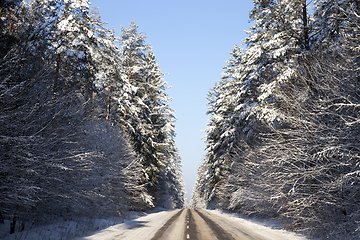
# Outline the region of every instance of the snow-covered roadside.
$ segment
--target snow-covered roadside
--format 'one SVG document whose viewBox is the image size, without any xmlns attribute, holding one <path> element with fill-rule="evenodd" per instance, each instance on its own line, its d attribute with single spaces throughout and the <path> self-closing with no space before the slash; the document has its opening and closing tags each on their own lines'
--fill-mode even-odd
<svg viewBox="0 0 360 240">
<path fill-rule="evenodd" d="M 0 239 L 5 240 L 56 240 L 73 239 L 84 240 L 99 239 L 104 240 L 122 236 L 121 239 L 149 240 L 166 222 L 169 219 L 180 210 L 167 211 L 164 209 L 155 209 L 159 212 L 152 213 L 134 212 L 128 213 L 125 220 L 120 218 L 111 220 L 99 219 L 78 219 L 70 221 L 57 221 L 59 222 L 37 227 L 26 226 L 27 230 L 8 235 L 2 234 L 10 230 L 9 229 L 10 222 L 8 221 L 0 225 Z"/>
<path fill-rule="evenodd" d="M 269 221 L 251 220 L 241 215 L 237 214 L 230 213 L 226 213 L 220 210 L 208 210 L 209 212 L 226 220 L 235 224 L 241 225 L 242 228 L 247 230 L 247 231 L 255 234 L 264 236 L 264 239 L 275 240 L 283 239 L 300 240 L 306 240 L 306 237 L 296 233 L 282 230 L 282 226 L 280 222 L 275 220 L 273 221 Z"/>
<path fill-rule="evenodd" d="M 32 240 L 36 240 L 40 239 L 45 240 L 71 239 L 82 240 L 108 240 L 112 239 L 133 240 L 146 240 L 151 239 L 162 226 L 175 214 L 180 210 L 162 211 L 152 213 L 135 213 L 127 219 L 133 219 L 125 221 L 119 219 L 115 221 L 95 219 L 95 220 L 84 219 L 81 221 L 69 221 L 52 224 L 13 234 L 4 238 L 4 240 L 17 240 L 21 239 Z M 262 221 L 250 220 L 243 216 L 236 214 L 226 213 L 219 210 L 207 210 L 212 214 L 235 226 L 241 226 L 241 229 L 259 236 L 264 236 L 264 239 L 269 239 L 277 240 L 281 239 L 302 240 L 306 240 L 306 238 L 295 233 L 282 230 L 281 222 L 277 221 Z"/>
<path fill-rule="evenodd" d="M 8 234 L 10 224 L 10 220 L 6 220 L 4 224 L 0 224 L 0 239 L 5 240 L 56 240 L 73 239 L 80 236 L 83 236 L 92 232 L 107 228 L 116 224 L 123 223 L 127 219 L 136 219 L 145 214 L 141 212 L 128 212 L 124 218 L 108 219 L 93 219 L 81 218 L 72 220 L 62 221 L 58 221 L 54 223 L 49 224 L 40 226 L 33 226 L 25 225 L 25 231 L 16 232 L 16 233 L 9 235 Z"/>
<path fill-rule="evenodd" d="M 92 234 L 85 237 L 77 238 L 77 240 L 99 240 L 97 239 L 105 240 L 110 239 L 135 240 L 146 240 L 151 239 L 162 226 L 175 214 L 181 210 L 177 209 L 179 210 L 165 211 L 149 214 L 145 216 L 119 224 L 104 229 Z"/>
<path fill-rule="evenodd" d="M 30 229 L 23 231 L 17 232 L 13 234 L 5 236 L 2 240 L 40 240 L 38 239 L 46 240 L 50 240 L 71 239 L 77 236 L 80 236 L 90 231 L 94 231 L 98 229 L 102 229 L 120 222 L 116 220 L 92 219 L 78 219 L 73 221 L 59 221 L 55 223 L 37 227 L 30 227 Z M 9 231 L 9 225 L 11 224 L 6 221 L 6 225 L 1 229 L 5 232 Z"/>
</svg>

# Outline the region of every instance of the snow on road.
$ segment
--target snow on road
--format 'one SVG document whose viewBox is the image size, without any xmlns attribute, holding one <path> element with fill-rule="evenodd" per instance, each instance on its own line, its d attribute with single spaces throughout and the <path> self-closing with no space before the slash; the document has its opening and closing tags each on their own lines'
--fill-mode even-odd
<svg viewBox="0 0 360 240">
<path fill-rule="evenodd" d="M 174 215 L 181 210 L 173 210 L 171 211 L 165 211 L 149 214 L 145 216 L 119 224 L 109 227 L 103 230 L 97 232 L 85 237 L 77 238 L 77 240 L 110 240 L 114 239 L 129 240 L 147 240 L 151 239 L 162 226 Z"/>
</svg>

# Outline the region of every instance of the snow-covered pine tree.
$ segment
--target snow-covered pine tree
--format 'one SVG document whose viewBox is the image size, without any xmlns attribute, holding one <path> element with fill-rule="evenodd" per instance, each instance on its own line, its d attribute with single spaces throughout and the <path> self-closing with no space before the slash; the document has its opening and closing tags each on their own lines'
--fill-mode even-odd
<svg viewBox="0 0 360 240">
<path fill-rule="evenodd" d="M 342 45 L 342 41 L 353 34 L 357 29 L 356 23 L 358 20 L 358 15 L 360 11 L 360 3 L 357 1 L 346 0 L 342 1 L 334 0 L 317 0 L 314 4 L 314 16 L 316 20 L 314 27 L 317 33 L 317 41 L 323 45 L 329 47 L 333 44 L 338 43 L 338 46 L 334 46 L 331 48 L 341 48 L 343 44 Z"/>
<path fill-rule="evenodd" d="M 231 155 L 236 147 L 236 139 L 238 136 L 238 125 L 237 123 L 239 114 L 238 110 L 239 110 L 238 106 L 244 93 L 242 84 L 238 80 L 241 73 L 238 72 L 242 53 L 241 49 L 236 45 L 228 62 L 228 66 L 224 67 L 226 70 L 219 84 L 217 84 L 208 92 L 208 113 L 210 116 L 206 130 L 207 153 L 205 161 L 209 169 L 209 189 L 218 189 L 219 185 L 223 184 L 222 179 L 228 174 Z M 209 201 L 215 202 L 218 200 L 212 198 L 219 194 L 212 193 L 208 192 Z"/>
<path fill-rule="evenodd" d="M 97 72 L 105 66 L 98 63 L 117 61 L 111 35 L 105 36 L 108 30 L 100 29 L 101 23 L 95 19 L 81 18 L 88 15 L 88 9 L 85 1 L 67 1 L 59 2 L 37 0 L 22 5 L 16 12 L 16 16 L 12 17 L 12 34 L 17 40 L 0 61 L 0 117 L 0 142 L 3 148 L 0 155 L 1 167 L 0 171 L 1 205 L 0 218 L 13 219 L 13 225 L 20 226 L 16 222 L 32 222 L 22 226 L 48 222 L 62 217 L 99 216 L 115 216 L 131 209 L 139 210 L 144 208 L 146 202 L 151 205 L 151 199 L 139 181 L 141 170 L 137 158 L 118 126 L 109 125 L 100 118 L 93 120 L 90 112 L 84 111 L 84 106 L 88 99 L 89 86 Z M 54 80 L 58 80 L 55 95 L 53 91 Z M 58 51 L 62 46 L 61 58 L 58 62 Z M 69 42 L 66 47 L 58 43 Z M 69 59 L 74 60 L 68 68 Z M 71 18 L 71 13 L 80 16 Z M 104 106 L 95 101 L 96 106 Z M 62 9 L 68 9 L 64 15 Z M 103 72 L 111 71 L 104 68 Z"/>
<path fill-rule="evenodd" d="M 53 58 L 54 54 L 51 42 L 55 28 L 56 18 L 50 18 L 51 6 L 44 1 L 34 1 L 28 5 L 24 3 L 18 10 L 19 15 L 13 18 L 12 28 L 18 39 L 18 43 L 12 47 L 7 56 L 2 59 L 1 64 L 2 120 L 2 130 L 1 134 L 7 149 L 1 159 L 5 170 L 9 173 L 4 175 L 6 185 L 1 189 L 8 189 L 3 192 L 6 201 L 2 203 L 4 215 L 8 218 L 12 217 L 20 221 L 45 221 L 39 216 L 48 217 L 46 216 L 58 217 L 69 213 L 72 203 L 81 201 L 82 197 L 76 196 L 70 189 L 71 181 L 63 181 L 59 179 L 76 179 L 68 176 L 73 163 L 82 161 L 77 156 L 80 150 L 72 148 L 69 139 L 69 133 L 75 128 L 74 123 L 82 117 L 77 111 L 81 106 L 77 101 L 79 96 L 72 91 L 67 91 L 68 95 L 64 94 L 53 99 L 52 88 L 52 81 L 56 75 L 56 70 Z M 30 217 L 28 213 L 32 209 L 38 209 Z M 74 186 L 73 191 L 81 192 Z M 68 160 L 64 164 L 64 159 Z"/>
<path fill-rule="evenodd" d="M 250 36 L 245 41 L 249 48 L 246 52 L 247 59 L 257 62 L 255 70 L 252 76 L 254 81 L 262 83 L 258 85 L 257 102 L 259 103 L 257 111 L 258 118 L 264 120 L 274 126 L 281 124 L 283 120 L 282 112 L 276 104 L 281 101 L 281 97 L 277 93 L 277 89 L 286 86 L 287 82 L 292 80 L 295 73 L 294 68 L 297 64 L 297 58 L 305 51 L 309 50 L 313 35 L 311 18 L 309 14 L 309 1 L 303 0 L 267 1 L 254 1 L 254 8 L 249 17 L 256 23 L 248 32 Z"/>
<path fill-rule="evenodd" d="M 280 194 L 273 198 L 284 199 L 288 202 L 281 207 L 287 211 L 282 216 L 293 219 L 293 227 L 300 228 L 313 225 L 317 221 L 322 230 L 331 231 L 331 235 L 342 234 L 343 228 L 351 231 L 357 227 L 350 224 L 348 219 L 352 217 L 358 217 L 358 211 L 357 193 L 359 188 L 358 181 L 358 142 L 354 141 L 356 137 L 352 134 L 358 131 L 359 126 L 356 122 L 358 118 L 359 94 L 355 89 L 359 89 L 358 55 L 359 35 L 359 20 L 356 2 L 350 1 L 316 1 L 313 25 L 316 30 L 316 41 L 311 50 L 298 59 L 298 65 L 293 68 L 297 72 L 295 84 L 286 86 L 282 92 L 283 101 L 282 111 L 292 113 L 287 115 L 289 125 L 282 129 L 277 129 L 276 134 L 267 144 L 268 149 L 273 149 L 267 153 L 268 158 L 273 160 L 270 164 L 272 168 L 273 176 L 276 181 L 275 185 Z M 327 221 L 331 215 L 331 222 Z M 283 172 L 292 173 L 287 175 Z"/>
<path fill-rule="evenodd" d="M 156 201 L 159 200 L 158 191 L 159 193 L 159 178 L 160 174 L 169 163 L 169 158 L 176 159 L 177 150 L 174 144 L 175 129 L 174 128 L 174 111 L 168 107 L 168 102 L 170 99 L 165 92 L 167 88 L 166 83 L 162 78 L 164 75 L 159 66 L 153 53 L 151 45 L 145 44 L 145 35 L 139 32 L 136 24 L 133 20 L 128 28 L 122 27 L 122 33 L 120 38 L 121 48 L 120 54 L 122 59 L 123 79 L 127 83 L 122 90 L 123 94 L 117 94 L 118 110 L 117 118 L 124 126 L 125 131 L 130 135 L 135 151 L 139 154 L 144 171 L 142 182 L 147 184 L 149 191 L 154 197 Z M 172 166 L 178 169 L 179 166 Z"/>
<path fill-rule="evenodd" d="M 267 156 L 262 155 L 262 151 L 267 148 L 266 143 L 267 139 L 277 138 L 270 134 L 277 129 L 294 124 L 293 117 L 297 110 L 287 108 L 287 97 L 283 96 L 284 91 L 296 91 L 296 78 L 299 73 L 298 69 L 304 69 L 302 74 L 306 74 L 306 65 L 299 67 L 298 63 L 303 54 L 311 49 L 313 38 L 312 24 L 308 9 L 310 1 L 300 0 L 290 0 L 286 1 L 254 1 L 254 8 L 251 12 L 250 17 L 255 23 L 248 32 L 249 36 L 245 41 L 248 47 L 244 52 L 242 59 L 243 64 L 249 69 L 246 82 L 253 93 L 246 96 L 247 100 L 253 104 L 247 123 L 240 122 L 241 129 L 248 131 L 246 138 L 238 139 L 245 144 L 240 147 L 233 166 L 234 173 L 239 180 L 238 182 L 234 181 L 226 187 L 235 190 L 231 196 L 230 201 L 232 209 L 242 209 L 243 213 L 263 214 L 271 216 L 275 211 L 271 209 L 272 205 L 276 208 L 270 201 L 280 196 L 272 196 L 271 188 L 272 182 L 280 183 L 270 177 L 260 177 L 262 172 L 270 171 L 272 165 L 271 160 L 276 161 L 277 158 L 271 159 L 266 167 Z M 254 138 L 248 138 L 250 132 Z M 311 82 L 307 83 L 311 89 Z M 302 96 L 307 96 L 304 91 Z"/>
<path fill-rule="evenodd" d="M 31 99 L 36 76 L 47 74 L 43 71 L 45 63 L 43 53 L 47 46 L 43 40 L 47 33 L 43 28 L 39 32 L 39 27 L 45 21 L 37 11 L 29 9 L 24 4 L 20 5 L 10 4 L 7 9 L 1 8 L 1 20 L 4 24 L 4 28 L 1 28 L 3 39 L 1 36 L 2 48 L 2 54 L 0 62 L 0 90 L 1 94 L 0 105 L 1 109 L 0 134 L 1 138 L 0 142 L 2 149 L 0 157 L 1 165 L 0 175 L 1 207 L 0 218 L 10 219 L 12 217 L 22 219 L 26 216 L 25 212 L 33 206 L 37 199 L 38 188 L 36 186 L 36 180 L 32 174 L 26 174 L 33 172 L 42 162 L 37 158 L 32 158 L 30 149 L 34 146 L 34 140 L 30 135 L 37 126 L 30 116 L 31 110 L 36 111 L 36 107 Z M 9 232 L 15 232 L 14 226 Z"/>
<path fill-rule="evenodd" d="M 209 196 L 212 190 L 209 184 L 210 180 L 209 167 L 207 162 L 203 161 L 200 165 L 197 170 L 197 178 L 195 183 L 193 189 L 191 200 L 191 208 L 201 208 L 205 209 L 209 206 L 208 202 Z"/>
<path fill-rule="evenodd" d="M 285 85 L 293 76 L 295 72 L 292 68 L 296 63 L 297 55 L 310 48 L 311 36 L 307 2 L 303 0 L 273 1 L 259 1 L 254 1 L 254 9 L 250 12 L 250 17 L 254 24 L 248 32 L 249 36 L 244 42 L 248 48 L 243 50 L 236 46 L 220 83 L 210 94 L 209 112 L 211 115 L 207 131 L 208 155 L 209 167 L 212 171 L 210 179 L 213 185 L 221 181 L 221 172 L 230 168 L 231 160 L 220 159 L 233 151 L 241 152 L 242 148 L 246 149 L 249 144 L 255 146 L 261 142 L 257 133 L 269 131 L 268 127 L 279 127 L 284 119 L 278 105 L 281 100 L 277 94 L 277 89 Z M 219 194 L 230 196 L 223 187 Z M 250 162 L 254 160 L 244 158 L 242 160 Z"/>
<path fill-rule="evenodd" d="M 96 34 L 97 42 L 96 48 L 91 53 L 92 62 L 91 67 L 91 71 L 94 72 L 94 87 L 93 96 L 100 96 L 104 103 L 103 113 L 102 111 L 101 116 L 110 122 L 115 123 L 111 116 L 112 111 L 116 111 L 118 103 L 122 101 L 122 96 L 127 89 L 131 89 L 130 85 L 125 81 L 126 77 L 123 73 L 123 69 L 121 63 L 120 49 L 118 46 L 118 37 L 116 37 L 114 29 L 110 30 L 103 26 L 98 8 L 93 7 L 90 12 L 91 18 L 94 22 L 92 25 Z"/>
<path fill-rule="evenodd" d="M 19 17 L 18 12 L 20 8 L 21 0 L 16 0 L 12 1 L 2 1 L 0 4 L 0 58 L 2 59 L 11 48 L 12 44 L 16 44 L 17 40 L 13 33 L 17 31 L 13 29 L 16 28 L 16 24 L 19 22 L 15 19 Z"/>
<path fill-rule="evenodd" d="M 332 213 L 336 213 L 332 220 L 338 223 L 345 220 L 348 212 L 359 212 L 349 200 L 354 201 L 358 187 L 357 166 L 358 147 L 351 132 L 357 132 L 358 125 L 349 123 L 350 119 L 357 119 L 358 96 L 352 89 L 358 89 L 356 60 L 351 53 L 356 51 L 355 45 L 358 27 L 355 4 L 337 8 L 337 12 L 342 14 L 339 32 L 331 31 L 327 38 L 317 36 L 313 28 L 322 23 L 325 29 L 333 25 L 333 16 L 328 26 L 319 15 L 310 22 L 303 0 L 302 5 L 303 12 L 298 15 L 298 37 L 289 33 L 290 39 L 299 39 L 284 60 L 270 62 L 274 76 L 259 86 L 258 105 L 255 109 L 257 119 L 262 120 L 269 128 L 269 132 L 260 132 L 260 138 L 264 144 L 250 147 L 243 158 L 243 150 L 234 161 L 232 170 L 238 175 L 230 186 L 238 186 L 238 190 L 231 195 L 231 208 L 247 214 L 272 214 L 263 209 L 271 209 L 284 218 L 292 219 L 291 228 L 302 229 L 320 222 L 321 228 L 332 227 L 332 233 L 339 233 L 344 227 L 335 228 L 327 220 Z M 355 191 L 349 191 L 348 182 L 343 185 L 344 176 L 348 176 Z M 266 46 L 272 41 L 271 37 L 259 46 Z M 245 180 L 246 188 L 238 184 Z M 250 164 L 246 164 L 246 159 L 250 159 Z M 271 199 L 276 201 L 268 203 Z"/>
<path fill-rule="evenodd" d="M 93 59 L 94 55 L 98 54 L 100 49 L 95 28 L 99 23 L 95 23 L 96 19 L 91 18 L 89 10 L 89 1 L 85 0 L 73 0 L 53 1 L 51 0 L 46 3 L 51 7 L 49 14 L 51 18 L 55 21 L 51 42 L 52 46 L 55 51 L 55 58 L 57 73 L 56 79 L 54 83 L 54 90 L 57 91 L 58 86 L 62 89 L 68 88 L 80 84 L 84 92 L 88 97 L 92 91 L 94 77 L 91 68 L 93 64 Z"/>
<path fill-rule="evenodd" d="M 181 159 L 176 150 L 175 155 L 167 157 L 167 163 L 163 170 L 160 174 L 158 187 L 159 191 L 159 199 L 156 206 L 158 206 L 170 209 L 177 208 L 184 208 L 185 192 L 185 188 L 184 183 L 182 178 L 181 165 L 180 159 Z"/>
<path fill-rule="evenodd" d="M 96 103 L 94 98 L 98 95 L 102 96 L 105 103 L 104 111 L 100 111 L 95 112 L 101 119 L 108 118 L 109 120 L 111 107 L 110 104 L 114 89 L 121 89 L 123 92 L 127 90 L 126 86 L 132 86 L 125 81 L 126 76 L 122 72 L 123 68 L 120 49 L 116 45 L 117 38 L 114 35 L 114 31 L 111 31 L 104 27 L 100 15 L 96 9 L 89 10 L 90 1 L 86 0 L 65 0 L 53 2 L 51 10 L 54 11 L 53 15 L 57 14 L 57 21 L 55 25 L 54 37 L 51 42 L 53 48 L 56 54 L 56 65 L 57 74 L 55 79 L 60 81 L 53 86 L 55 90 L 62 83 L 62 89 L 71 89 L 70 86 L 74 86 L 80 90 L 82 94 L 84 102 L 84 114 L 86 117 L 90 109 L 94 118 L 94 106 L 97 107 L 102 103 Z M 111 188 L 112 192 L 108 193 L 108 197 L 112 198 L 119 195 L 120 192 L 125 193 L 120 200 L 114 202 L 119 205 L 125 199 L 130 200 L 126 206 L 135 209 L 141 209 L 143 204 L 153 205 L 150 197 L 139 182 L 139 175 L 136 174 L 140 167 L 139 160 L 133 159 L 132 163 L 128 166 L 120 170 L 122 175 L 119 175 L 118 179 L 113 178 Z M 129 164 L 124 157 L 118 167 Z M 127 210 L 125 206 L 118 206 L 122 211 Z M 124 174 L 127 171 L 133 171 L 133 173 Z M 115 126 L 119 123 L 110 122 Z M 121 186 L 117 188 L 114 186 Z"/>
</svg>

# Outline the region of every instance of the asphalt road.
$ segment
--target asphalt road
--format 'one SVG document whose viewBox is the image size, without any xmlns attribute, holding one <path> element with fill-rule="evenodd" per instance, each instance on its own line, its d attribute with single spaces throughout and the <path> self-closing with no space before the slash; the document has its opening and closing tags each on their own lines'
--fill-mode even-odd
<svg viewBox="0 0 360 240">
<path fill-rule="evenodd" d="M 274 238 L 257 233 L 243 227 L 238 224 L 220 216 L 212 214 L 211 212 L 204 210 L 185 209 L 178 212 L 169 219 L 163 227 L 159 229 L 155 235 L 151 240 L 192 240 L 217 240 L 215 239 L 224 240 L 254 240 L 277 239 L 276 236 Z"/>
</svg>

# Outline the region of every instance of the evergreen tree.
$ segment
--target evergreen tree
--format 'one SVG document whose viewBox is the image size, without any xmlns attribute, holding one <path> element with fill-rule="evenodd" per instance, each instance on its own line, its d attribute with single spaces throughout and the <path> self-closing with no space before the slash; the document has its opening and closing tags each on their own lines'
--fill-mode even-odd
<svg viewBox="0 0 360 240">
<path fill-rule="evenodd" d="M 248 32 L 249 36 L 244 42 L 248 47 L 245 51 L 236 46 L 232 52 L 221 81 L 209 94 L 209 114 L 211 114 L 207 131 L 207 148 L 208 152 L 205 161 L 209 162 L 211 187 L 214 191 L 211 196 L 217 196 L 219 202 L 219 196 L 229 196 L 223 184 L 227 182 L 232 162 L 232 154 L 238 154 L 244 149 L 248 149 L 248 145 L 253 146 L 261 144 L 259 133 L 270 132 L 272 127 L 279 127 L 286 124 L 284 114 L 279 106 L 282 100 L 277 91 L 291 82 L 296 72 L 293 67 L 296 66 L 296 62 L 301 53 L 309 50 L 312 36 L 310 18 L 308 14 L 307 2 L 302 0 L 276 1 L 260 1 L 254 1 L 254 9 L 250 12 L 250 17 L 254 24 Z M 256 164 L 254 159 L 247 159 L 244 153 L 244 161 L 250 161 L 249 164 Z M 227 198 L 220 201 L 228 201 Z"/>
<path fill-rule="evenodd" d="M 115 37 L 114 32 L 105 27 L 96 9 L 90 10 L 88 0 L 34 0 L 29 2 L 8 1 L 1 5 L 1 41 L 0 78 L 0 142 L 2 149 L 0 156 L 1 167 L 0 172 L 0 221 L 11 219 L 11 233 L 24 230 L 28 226 L 56 221 L 61 218 L 94 217 L 112 217 L 121 215 L 130 210 L 139 211 L 156 204 L 171 208 L 183 206 L 184 190 L 180 168 L 180 159 L 175 143 L 175 113 L 168 105 L 169 98 L 165 92 L 167 88 L 162 78 L 163 74 L 149 45 L 129 47 L 138 53 L 138 57 L 128 58 L 126 47 L 132 45 L 130 41 Z M 132 36 L 144 39 L 143 35 L 135 32 Z M 125 48 L 121 49 L 116 45 L 119 39 Z"/>
<path fill-rule="evenodd" d="M 317 0 L 315 3 L 315 7 L 314 16 L 316 19 L 314 26 L 317 32 L 317 38 L 318 42 L 329 47 L 333 44 L 337 44 L 336 48 L 341 48 L 342 44 L 340 43 L 347 38 L 355 33 L 357 29 L 356 23 L 358 20 L 358 16 L 357 16 L 360 11 L 360 3 L 357 1 Z"/>
<path fill-rule="evenodd" d="M 359 34 L 359 18 L 357 1 L 317 1 L 315 5 L 314 18 L 309 17 L 307 7 L 310 2 L 302 1 L 254 1 L 255 6 L 250 15 L 255 22 L 245 42 L 248 46 L 247 50 L 234 49 L 220 83 L 209 92 L 209 113 L 211 114 L 207 131 L 207 147 L 208 153 L 203 163 L 199 168 L 193 195 L 193 204 L 197 207 L 223 208 L 250 215 L 289 219 L 288 229 L 302 230 L 313 235 L 320 232 L 329 232 L 328 236 L 344 234 L 344 229 L 350 232 L 349 236 L 356 238 L 358 225 L 351 222 L 358 217 L 359 162 L 358 143 L 355 136 L 359 131 L 359 90 L 358 56 Z"/>
<path fill-rule="evenodd" d="M 159 67 L 150 45 L 145 44 L 145 36 L 137 31 L 138 26 L 133 20 L 128 28 L 122 28 L 122 33 L 120 41 L 122 47 L 120 52 L 122 60 L 123 74 L 126 84 L 118 98 L 119 105 L 117 117 L 119 121 L 123 123 L 133 142 L 135 151 L 141 156 L 141 161 L 144 171 L 142 182 L 147 184 L 152 195 L 158 200 L 160 196 L 158 195 L 159 189 L 159 178 L 160 174 L 169 163 L 170 159 L 174 159 L 177 153 L 174 143 L 175 132 L 174 123 L 175 116 L 173 110 L 169 108 L 168 103 L 170 99 L 165 92 L 167 88 L 166 83 L 162 78 L 164 75 Z M 176 169 L 180 166 L 174 166 Z"/>
<path fill-rule="evenodd" d="M 0 62 L 0 96 L 1 114 L 0 141 L 3 148 L 0 157 L 1 164 L 0 175 L 1 207 L 0 218 L 12 219 L 12 226 L 18 226 L 17 222 L 30 222 L 36 224 L 69 217 L 109 217 L 118 216 L 130 210 L 141 210 L 145 208 L 145 203 L 152 205 L 151 198 L 139 182 L 141 170 L 138 159 L 118 125 L 107 125 L 102 117 L 103 105 L 100 99 L 93 99 L 93 114 L 86 110 L 90 92 L 93 88 L 93 76 L 98 76 L 105 64 L 118 59 L 115 44 L 109 42 L 112 38 L 110 32 L 104 28 L 98 20 L 90 17 L 87 2 L 67 1 L 62 2 L 37 0 L 21 6 L 13 20 L 14 32 L 12 33 L 18 40 L 17 44 L 12 45 Z M 12 227 L 9 232 L 13 233 L 16 229 Z M 104 65 L 98 64 L 105 59 Z M 104 67 L 103 72 L 110 70 Z"/>
<path fill-rule="evenodd" d="M 1 1 L 0 4 L 0 58 L 2 59 L 11 48 L 12 45 L 16 44 L 17 40 L 18 40 L 15 34 L 17 25 L 18 23 L 17 19 L 19 16 L 19 11 L 21 8 L 21 0 L 9 0 L 5 1 Z"/>
<path fill-rule="evenodd" d="M 169 156 L 166 166 L 160 174 L 158 187 L 159 191 L 159 199 L 157 205 L 166 208 L 170 209 L 177 208 L 184 208 L 185 192 L 185 188 L 184 183 L 182 179 L 182 173 L 180 169 L 181 165 L 180 158 L 181 157 L 177 155 L 177 149 L 175 156 Z"/>
</svg>

